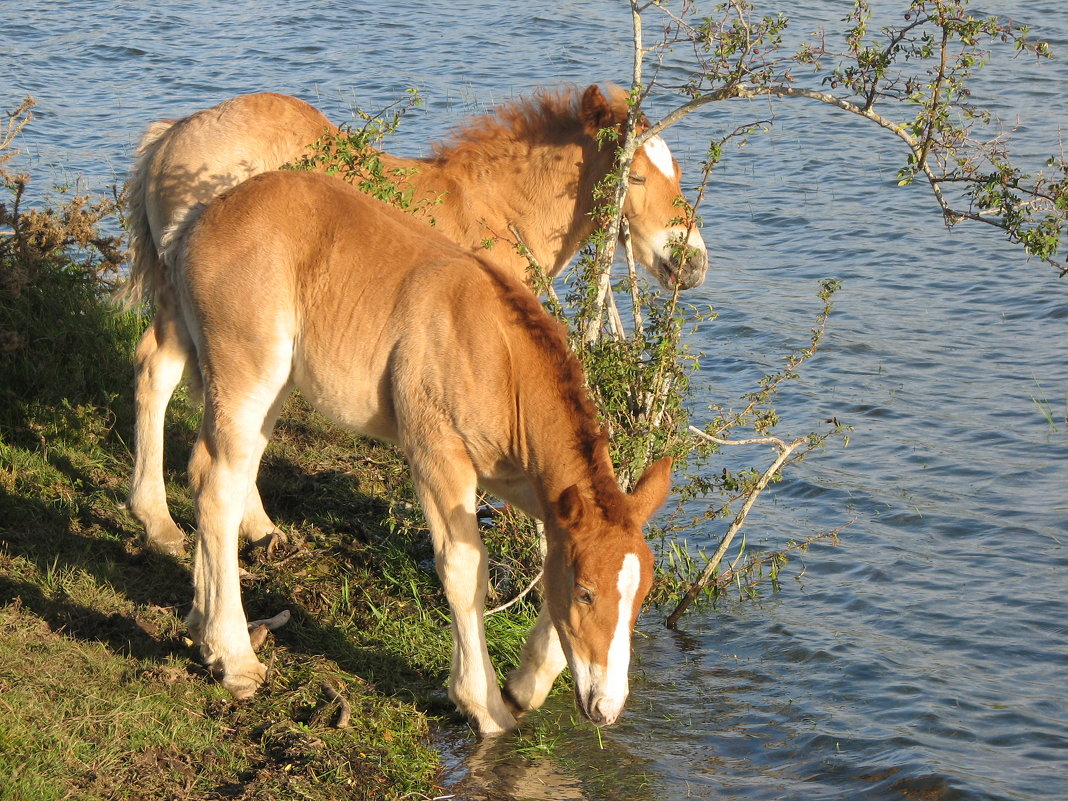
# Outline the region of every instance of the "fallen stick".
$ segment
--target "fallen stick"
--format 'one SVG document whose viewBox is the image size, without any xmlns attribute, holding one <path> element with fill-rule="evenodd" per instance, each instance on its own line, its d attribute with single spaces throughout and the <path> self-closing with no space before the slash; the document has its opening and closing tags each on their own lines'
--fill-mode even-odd
<svg viewBox="0 0 1068 801">
<path fill-rule="evenodd" d="M 773 444 L 779 452 L 778 456 L 759 478 L 721 540 L 717 551 L 707 563 L 699 578 L 694 582 L 666 620 L 666 626 L 670 629 L 676 628 L 678 620 L 708 582 L 727 550 L 734 537 L 743 524 L 749 512 L 759 495 L 767 486 L 792 453 L 808 441 L 808 437 L 799 438 L 789 443 L 774 437 L 761 437 L 745 440 L 723 440 L 711 436 L 691 425 L 690 430 L 702 438 L 720 445 Z"/>
<path fill-rule="evenodd" d="M 250 622 L 248 626 L 250 633 L 255 627 L 263 626 L 272 631 L 276 630 L 290 621 L 291 617 L 291 613 L 286 609 L 271 618 L 258 620 Z"/>
<path fill-rule="evenodd" d="M 351 715 L 351 708 L 348 702 L 334 686 L 328 681 L 321 682 L 321 687 L 328 700 L 337 702 L 340 708 L 335 725 L 336 728 L 348 728 Z"/>
</svg>

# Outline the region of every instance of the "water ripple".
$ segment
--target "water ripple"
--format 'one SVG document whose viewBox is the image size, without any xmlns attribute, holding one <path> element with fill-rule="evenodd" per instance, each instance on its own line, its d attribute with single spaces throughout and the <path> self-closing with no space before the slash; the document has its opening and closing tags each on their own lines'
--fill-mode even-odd
<svg viewBox="0 0 1068 801">
<path fill-rule="evenodd" d="M 857 518 L 837 548 L 816 545 L 806 557 L 804 574 L 772 598 L 690 614 L 679 633 L 662 630 L 656 610 L 645 615 L 636 649 L 632 699 L 622 723 L 605 731 L 603 751 L 583 727 L 569 727 L 568 762 L 510 760 L 452 733 L 465 798 L 710 799 L 1057 801 L 1068 797 L 1068 597 L 1068 421 L 1067 294 L 1053 276 L 987 231 L 945 228 L 924 186 L 896 187 L 903 151 L 859 121 L 840 125 L 814 105 L 782 103 L 771 131 L 726 154 L 701 209 L 713 264 L 707 284 L 689 297 L 716 307 L 720 319 L 699 327 L 691 343 L 706 354 L 699 377 L 708 387 L 694 406 L 731 405 L 810 338 L 820 278 L 843 279 L 824 348 L 780 398 L 781 432 L 801 435 L 833 417 L 854 428 L 849 448 L 833 444 L 790 469 L 749 519 L 750 545 L 772 548 Z M 151 120 L 185 114 L 237 93 L 270 89 L 304 96 L 337 121 L 351 120 L 351 106 L 382 109 L 416 85 L 426 98 L 425 111 L 410 117 L 389 147 L 416 156 L 460 119 L 537 86 L 627 79 L 629 30 L 624 7 L 610 3 L 453 3 L 363 4 L 278 2 L 205 5 L 187 0 L 141 7 L 20 0 L 18 14 L 0 26 L 0 68 L 8 79 L 0 97 L 8 108 L 29 92 L 39 99 L 36 122 L 19 140 L 32 169 L 67 180 L 72 172 L 98 191 L 123 178 L 141 129 Z M 1025 116 L 1018 134 L 1036 164 L 1059 147 L 1057 127 L 1068 120 L 1066 66 L 1019 59 L 993 62 L 980 89 L 1007 120 Z M 695 175 L 707 138 L 767 114 L 768 104 L 732 103 L 669 131 L 688 180 Z M 1062 3 L 1009 0 L 989 9 L 1032 22 L 1036 34 L 1068 45 L 1068 11 Z M 814 0 L 791 11 L 803 32 L 837 25 L 842 10 L 828 0 Z M 573 710 L 565 692 L 542 714 L 568 721 Z M 720 526 L 695 539 L 705 549 L 723 532 Z M 714 469 L 755 458 L 722 454 Z M 676 55 L 663 74 L 679 77 Z"/>
</svg>

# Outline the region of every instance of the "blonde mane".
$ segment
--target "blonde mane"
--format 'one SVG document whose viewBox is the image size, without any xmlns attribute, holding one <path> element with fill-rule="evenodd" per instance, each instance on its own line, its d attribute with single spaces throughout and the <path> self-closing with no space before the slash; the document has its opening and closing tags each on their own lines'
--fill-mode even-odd
<svg viewBox="0 0 1068 801">
<path fill-rule="evenodd" d="M 580 113 L 583 91 L 579 87 L 568 85 L 560 88 L 536 90 L 532 95 L 503 103 L 489 113 L 471 118 L 455 129 L 443 140 L 432 145 L 433 160 L 440 163 L 453 160 L 468 161 L 492 160 L 500 157 L 509 146 L 518 145 L 554 144 L 564 141 L 576 141 L 589 136 Z M 626 94 L 617 86 L 611 84 L 608 88 L 608 99 L 614 111 L 622 118 L 626 116 Z"/>
</svg>

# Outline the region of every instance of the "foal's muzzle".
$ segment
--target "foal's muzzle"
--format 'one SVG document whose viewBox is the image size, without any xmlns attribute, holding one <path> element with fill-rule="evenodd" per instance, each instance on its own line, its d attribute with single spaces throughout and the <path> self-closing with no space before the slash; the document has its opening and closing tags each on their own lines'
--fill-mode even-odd
<svg viewBox="0 0 1068 801">
<path fill-rule="evenodd" d="M 682 290 L 690 289 L 700 285 L 704 280 L 707 271 L 708 263 L 707 251 L 690 246 L 686 246 L 680 258 L 667 259 L 659 256 L 654 272 L 664 290 L 673 291 L 676 285 Z"/>
<path fill-rule="evenodd" d="M 708 265 L 707 249 L 699 231 L 695 229 L 675 228 L 662 231 L 648 242 L 649 249 L 647 258 L 651 256 L 652 264 L 647 266 L 665 291 L 672 292 L 676 289 L 685 290 L 699 286 L 704 280 Z"/>
<path fill-rule="evenodd" d="M 611 725 L 620 717 L 629 693 L 624 693 L 622 697 L 613 699 L 603 695 L 596 695 L 592 692 L 584 698 L 576 687 L 576 705 L 584 716 L 593 724 L 598 727 Z"/>
</svg>

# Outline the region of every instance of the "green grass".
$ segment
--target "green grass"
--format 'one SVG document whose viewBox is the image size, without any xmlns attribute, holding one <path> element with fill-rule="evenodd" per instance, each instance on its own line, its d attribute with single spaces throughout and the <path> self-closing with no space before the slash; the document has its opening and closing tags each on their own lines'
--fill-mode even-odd
<svg viewBox="0 0 1068 801">
<path fill-rule="evenodd" d="M 226 737 L 226 722 L 207 714 L 198 694 L 188 689 L 193 679 L 179 660 L 119 658 L 108 645 L 57 632 L 39 614 L 16 602 L 0 608 L 0 752 L 0 769 L 5 777 L 0 784 L 0 799 L 26 801 L 73 797 L 86 799 L 114 797 L 114 788 L 144 785 L 140 773 L 152 764 L 154 785 L 184 786 L 193 774 L 192 764 Z M 219 774 L 247 769 L 247 761 L 236 754 L 219 754 Z"/>
</svg>

